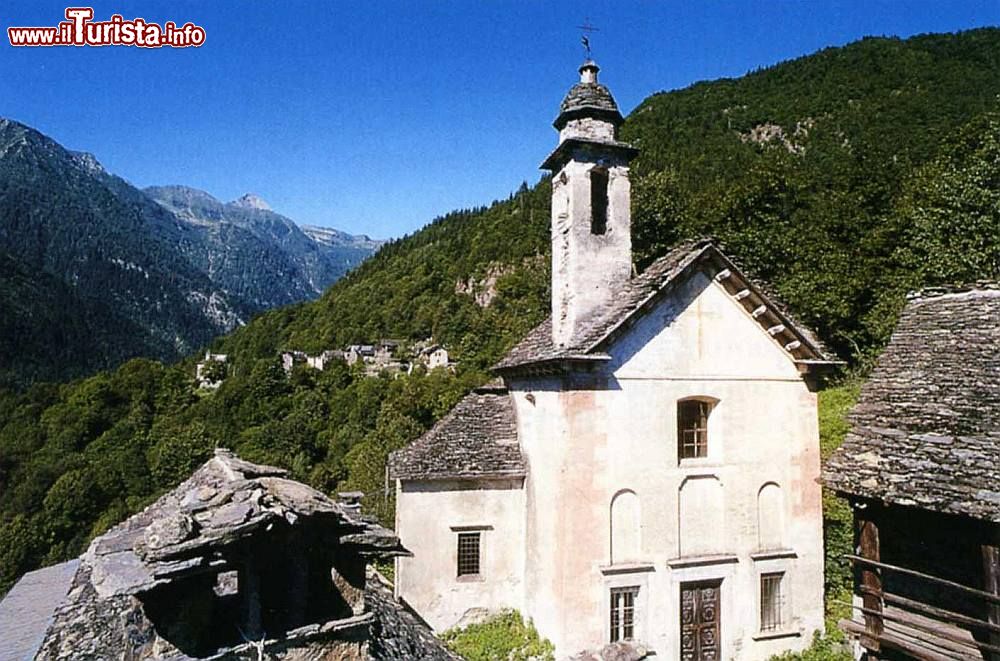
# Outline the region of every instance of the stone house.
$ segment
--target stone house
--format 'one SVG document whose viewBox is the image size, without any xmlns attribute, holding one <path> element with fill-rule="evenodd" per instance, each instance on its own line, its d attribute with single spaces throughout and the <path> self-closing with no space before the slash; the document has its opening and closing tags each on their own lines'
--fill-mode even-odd
<svg viewBox="0 0 1000 661">
<path fill-rule="evenodd" d="M 359 360 L 366 363 L 374 360 L 376 350 L 374 345 L 355 344 L 347 347 L 344 353 L 344 358 L 348 365 L 355 365 Z"/>
<path fill-rule="evenodd" d="M 285 470 L 246 462 L 222 449 L 173 491 L 92 542 L 81 558 L 25 575 L 0 603 L 0 659 L 174 659 L 289 659 L 454 659 L 419 620 L 396 602 L 385 582 L 367 568 L 369 561 L 407 553 L 393 533 L 306 485 L 288 479 Z"/>
<path fill-rule="evenodd" d="M 307 356 L 306 361 L 307 365 L 313 368 L 321 371 L 325 369 L 327 365 L 336 360 L 344 360 L 345 353 L 340 350 L 326 350 L 315 356 Z"/>
<path fill-rule="evenodd" d="M 824 469 L 824 482 L 852 504 L 855 526 L 855 549 L 851 556 L 855 579 L 854 617 L 840 625 L 860 642 L 859 652 L 869 658 L 1000 659 L 1000 366 L 1000 288 L 993 284 L 962 288 L 927 290 L 911 297 L 886 348 L 850 415 L 851 429 Z"/>
<path fill-rule="evenodd" d="M 448 351 L 441 345 L 437 344 L 433 344 L 420 351 L 419 360 L 426 365 L 429 371 L 438 367 L 450 367 Z"/>
<path fill-rule="evenodd" d="M 685 242 L 633 277 L 631 246 L 629 164 L 637 151 L 616 138 L 622 118 L 608 89 L 597 82 L 598 66 L 589 60 L 580 68 L 581 80 L 566 96 L 555 124 L 561 142 L 542 167 L 552 171 L 552 314 L 493 368 L 499 379 L 471 393 L 425 435 L 390 458 L 389 473 L 396 490 L 396 532 L 413 556 L 397 559 L 396 592 L 438 631 L 451 627 L 470 609 L 516 608 L 530 618 L 561 656 L 623 640 L 635 640 L 665 659 L 760 659 L 810 645 L 812 632 L 823 628 L 823 544 L 816 386 L 819 373 L 837 362 L 814 336 L 710 241 Z"/>
</svg>

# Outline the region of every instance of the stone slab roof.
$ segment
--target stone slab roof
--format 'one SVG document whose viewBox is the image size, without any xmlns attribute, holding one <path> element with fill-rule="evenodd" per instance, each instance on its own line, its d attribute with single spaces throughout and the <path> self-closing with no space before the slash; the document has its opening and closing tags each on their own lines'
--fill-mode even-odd
<svg viewBox="0 0 1000 661">
<path fill-rule="evenodd" d="M 306 485 L 287 478 L 283 469 L 246 462 L 226 450 L 217 450 L 215 456 L 192 474 L 190 478 L 148 507 L 93 541 L 87 553 L 95 586 L 102 595 L 133 594 L 147 590 L 180 574 L 196 570 L 209 561 L 213 548 L 227 545 L 256 533 L 279 521 L 293 525 L 320 517 L 340 532 L 340 541 L 349 550 L 365 555 L 397 555 L 406 553 L 395 536 L 388 530 Z"/>
<path fill-rule="evenodd" d="M 749 311 L 763 307 L 765 312 L 756 314 L 755 319 L 774 336 L 784 338 L 783 344 L 793 359 L 803 364 L 834 364 L 839 362 L 811 330 L 794 320 L 787 308 L 767 286 L 750 280 L 709 238 L 682 243 L 650 265 L 643 273 L 624 283 L 608 308 L 586 320 L 571 342 L 564 345 L 554 344 L 550 318 L 534 329 L 492 369 L 500 373 L 529 369 L 538 369 L 566 363 L 607 360 L 606 348 L 613 342 L 618 333 L 628 327 L 677 283 L 700 267 L 706 269 L 715 276 L 724 275 L 725 288 Z"/>
<path fill-rule="evenodd" d="M 525 475 L 525 465 L 518 443 L 514 405 L 506 389 L 498 380 L 470 393 L 431 429 L 408 447 L 394 452 L 390 457 L 390 478 L 395 479 L 452 479 L 486 477 L 520 477 Z"/>
<path fill-rule="evenodd" d="M 371 641 L 369 649 L 370 659 L 382 661 L 408 661 L 418 659 L 424 661 L 461 661 L 461 657 L 449 651 L 443 642 L 433 635 L 430 627 L 412 610 L 405 604 L 396 600 L 393 595 L 393 587 L 379 573 L 369 570 L 366 591 L 366 600 L 375 615 L 371 630 Z"/>
<path fill-rule="evenodd" d="M 183 661 L 190 658 L 175 650 L 165 657 L 156 649 L 157 641 L 155 632 L 143 614 L 141 602 L 133 596 L 99 597 L 90 580 L 91 569 L 72 560 L 72 568 L 76 575 L 67 571 L 68 578 L 62 588 L 72 593 L 63 605 L 53 604 L 45 610 L 46 621 L 55 625 L 41 632 L 34 649 L 23 655 L 11 648 L 0 651 L 2 661 L 23 661 L 35 658 L 42 660 L 84 660 L 121 658 L 127 648 L 136 658 L 169 658 L 173 661 Z M 364 599 L 371 612 L 350 622 L 332 624 L 368 628 L 368 658 L 379 661 L 408 661 L 412 659 L 424 659 L 432 661 L 454 661 L 458 659 L 417 615 L 393 597 L 392 588 L 376 572 L 368 570 Z M 288 640 L 270 640 L 265 642 L 266 658 L 325 658 L 332 652 L 325 644 L 340 633 L 329 626 L 312 625 L 311 630 L 297 632 L 290 650 Z M 252 644 L 244 644 L 210 657 L 216 661 L 234 661 L 256 657 Z M 7 631 L 5 627 L 3 643 L 7 644 Z"/>
<path fill-rule="evenodd" d="M 55 609 L 64 602 L 79 564 L 79 560 L 72 560 L 25 574 L 7 594 L 0 605 L 0 661 L 21 661 L 33 659 L 44 641 L 45 635 L 53 620 Z"/>
<path fill-rule="evenodd" d="M 890 341 L 849 416 L 851 428 L 841 447 L 829 459 L 822 475 L 826 485 L 838 491 L 892 503 L 1000 522 L 1000 289 L 996 283 L 949 290 L 927 290 L 910 298 Z"/>
<path fill-rule="evenodd" d="M 151 588 L 206 570 L 218 572 L 221 549 L 250 535 L 265 534 L 276 525 L 300 526 L 308 522 L 321 525 L 325 540 L 339 553 L 380 557 L 405 553 L 395 536 L 372 520 L 305 485 L 290 480 L 283 469 L 247 462 L 222 449 L 187 480 L 144 510 L 94 540 L 84 555 L 76 560 L 25 575 L 0 604 L 0 659 L 74 659 L 149 658 L 189 659 L 158 633 L 144 610 L 142 599 Z M 345 640 L 368 639 L 371 659 L 408 659 L 415 650 L 424 658 L 453 659 L 416 616 L 406 615 L 383 586 L 372 584 L 370 575 L 364 592 L 374 600 L 371 609 L 351 617 L 306 624 L 264 644 L 274 658 L 327 658 Z M 242 659 L 252 657 L 251 643 L 219 650 L 211 659 Z M 372 637 L 377 634 L 386 638 L 376 644 Z"/>
</svg>

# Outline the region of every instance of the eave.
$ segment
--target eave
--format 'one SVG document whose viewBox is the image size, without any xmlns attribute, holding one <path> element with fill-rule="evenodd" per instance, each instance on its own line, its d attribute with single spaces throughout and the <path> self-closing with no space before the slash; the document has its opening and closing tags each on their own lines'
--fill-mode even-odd
<svg viewBox="0 0 1000 661">
<path fill-rule="evenodd" d="M 611 356 L 606 353 L 590 353 L 586 354 L 570 354 L 510 365 L 497 365 L 490 368 L 493 373 L 509 376 L 542 376 L 561 375 L 591 369 L 596 366 L 611 361 Z"/>
<path fill-rule="evenodd" d="M 396 479 L 402 482 L 433 482 L 466 481 L 476 482 L 518 479 L 523 479 L 527 477 L 527 469 L 512 469 L 510 470 L 500 470 L 485 472 L 447 472 L 418 474 L 412 473 L 390 475 L 390 479 Z"/>
<path fill-rule="evenodd" d="M 572 159 L 573 153 L 576 149 L 587 148 L 620 156 L 626 160 L 630 160 L 639 154 L 639 150 L 624 142 L 591 140 L 580 138 L 567 138 L 560 143 L 541 165 L 540 168 L 555 172 L 562 168 L 564 163 Z"/>
</svg>

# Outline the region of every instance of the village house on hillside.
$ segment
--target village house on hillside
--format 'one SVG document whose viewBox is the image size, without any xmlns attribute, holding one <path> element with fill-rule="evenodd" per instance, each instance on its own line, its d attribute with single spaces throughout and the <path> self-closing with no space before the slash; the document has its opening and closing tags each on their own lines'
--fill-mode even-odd
<svg viewBox="0 0 1000 661">
<path fill-rule="evenodd" d="M 220 451 L 176 489 L 94 541 L 82 558 L 26 574 L 0 603 L 0 660 L 129 659 L 284 659 L 288 660 L 339 659 L 455 659 L 419 620 L 395 601 L 388 585 L 366 567 L 370 561 L 407 553 L 393 533 L 306 485 L 288 479 L 285 470 L 245 462 L 224 449 Z"/>
<path fill-rule="evenodd" d="M 499 380 L 471 393 L 425 435 L 390 458 L 390 471 L 396 490 L 396 532 L 413 556 L 397 558 L 396 592 L 437 630 L 448 629 L 472 609 L 516 608 L 529 617 L 561 656 L 632 640 L 666 660 L 760 659 L 808 646 L 813 632 L 823 628 L 823 548 L 816 376 L 837 361 L 807 328 L 795 322 L 780 304 L 708 240 L 680 245 L 633 278 L 631 244 L 629 164 L 637 151 L 616 138 L 622 117 L 608 89 L 597 82 L 598 66 L 587 60 L 555 123 L 561 142 L 542 167 L 552 171 L 552 314 L 494 368 Z"/>
<path fill-rule="evenodd" d="M 923 659 L 1000 659 L 1000 353 L 1000 288 L 995 284 L 961 289 L 929 290 L 912 297 L 850 416 L 851 429 L 842 446 L 832 456 L 823 472 L 826 484 L 850 500 L 855 519 L 855 614 L 840 625 L 857 638 L 868 659 L 911 657 Z"/>
</svg>

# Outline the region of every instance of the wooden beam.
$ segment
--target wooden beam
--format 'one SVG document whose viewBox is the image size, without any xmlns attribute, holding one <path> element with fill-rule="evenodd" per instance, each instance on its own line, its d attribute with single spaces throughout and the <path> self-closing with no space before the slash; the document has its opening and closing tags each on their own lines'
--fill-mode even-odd
<svg viewBox="0 0 1000 661">
<path fill-rule="evenodd" d="M 908 654 L 914 658 L 929 661 L 952 661 L 960 657 L 932 652 L 921 646 L 916 645 L 899 637 L 888 634 L 883 634 L 878 638 L 880 642 Z M 863 637 L 866 630 L 865 626 L 851 620 L 841 620 L 838 624 L 842 630 Z M 878 657 L 869 651 L 867 659 L 877 659 Z"/>
<path fill-rule="evenodd" d="M 860 638 L 861 645 L 868 649 L 868 661 L 878 661 L 881 644 L 881 637 L 884 631 L 884 622 L 881 615 L 883 609 L 881 572 L 879 568 L 866 564 L 861 566 L 857 576 L 864 609 L 865 631 Z M 880 562 L 880 542 L 878 525 L 875 519 L 877 509 L 871 502 L 854 507 L 855 531 L 855 548 L 862 559 L 876 563 Z"/>
<path fill-rule="evenodd" d="M 912 630 L 909 634 L 916 638 L 921 638 L 939 647 L 950 648 L 984 650 L 995 653 L 1000 652 L 1000 647 L 995 647 L 989 644 L 976 641 L 970 634 L 969 638 L 961 637 L 948 630 L 938 622 L 925 618 L 929 623 L 922 623 L 907 611 L 900 609 L 893 611 L 880 611 L 876 614 L 886 622 L 897 623 Z M 836 600 L 836 603 L 850 606 L 866 615 L 877 615 L 863 607 Z M 954 628 L 960 631 L 965 631 L 958 627 Z"/>
<path fill-rule="evenodd" d="M 956 612 L 944 609 L 888 592 L 884 592 L 882 596 L 885 603 L 897 606 L 954 624 L 992 632 L 1000 633 L 1000 625 L 970 617 Z"/>
<path fill-rule="evenodd" d="M 981 548 L 982 559 L 983 563 L 984 591 L 1000 597 L 1000 546 L 993 544 L 983 544 Z M 1000 606 L 1000 602 L 987 603 L 987 618 L 991 625 L 997 626 L 999 630 L 990 630 L 989 641 L 991 646 L 1000 650 Z M 995 651 L 989 655 L 990 661 L 1000 661 L 1000 651 Z"/>
<path fill-rule="evenodd" d="M 859 564 L 875 568 L 912 576 L 918 578 L 977 597 L 992 604 L 1000 604 L 1000 595 L 973 588 L 968 586 L 914 570 L 905 568 L 890 564 L 876 561 L 856 555 L 847 554 L 843 556 Z"/>
</svg>

